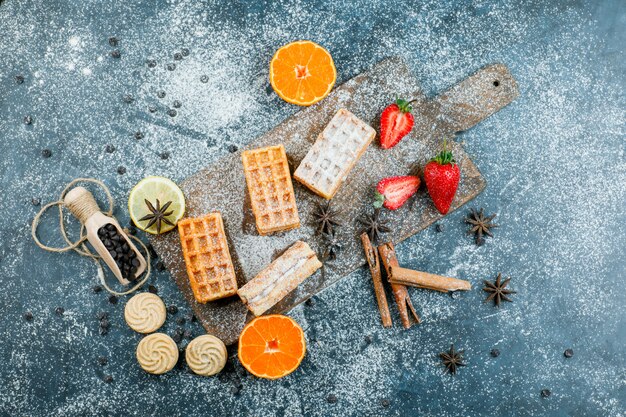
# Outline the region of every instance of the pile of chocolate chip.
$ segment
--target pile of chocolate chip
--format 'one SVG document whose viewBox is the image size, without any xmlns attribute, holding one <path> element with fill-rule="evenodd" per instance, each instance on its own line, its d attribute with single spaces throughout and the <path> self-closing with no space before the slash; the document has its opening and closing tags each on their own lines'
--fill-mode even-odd
<svg viewBox="0 0 626 417">
<path fill-rule="evenodd" d="M 117 229 L 113 224 L 109 223 L 101 227 L 98 231 L 98 235 L 111 256 L 115 261 L 120 270 L 122 277 L 131 281 L 136 279 L 135 275 L 140 264 L 136 254 L 123 236 L 119 233 Z"/>
</svg>

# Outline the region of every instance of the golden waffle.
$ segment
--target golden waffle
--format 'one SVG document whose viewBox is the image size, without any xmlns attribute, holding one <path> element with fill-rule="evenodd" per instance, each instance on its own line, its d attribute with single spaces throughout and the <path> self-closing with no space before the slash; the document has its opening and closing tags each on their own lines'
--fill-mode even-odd
<svg viewBox="0 0 626 417">
<path fill-rule="evenodd" d="M 299 227 L 300 223 L 286 155 L 283 145 L 276 145 L 242 152 L 242 160 L 253 212 L 255 216 L 258 233 L 264 235 L 274 232 L 287 230 Z"/>
<path fill-rule="evenodd" d="M 345 109 L 340 109 L 325 128 L 319 135 L 316 141 L 294 173 L 294 178 L 317 194 L 327 199 L 331 199 L 337 191 L 353 167 L 375 137 L 375 130 L 370 126 Z"/>
<path fill-rule="evenodd" d="M 262 271 L 253 279 L 247 283 L 237 292 L 250 311 L 256 316 L 261 315 L 281 300 L 307 278 L 318 270 L 322 264 L 307 243 L 298 240 L 278 258 Z"/>
<path fill-rule="evenodd" d="M 237 290 L 237 282 L 226 239 L 221 214 L 216 212 L 197 218 L 187 218 L 178 222 L 178 228 L 187 271 L 191 287 L 195 298 L 199 303 L 203 303 L 234 295 Z"/>
</svg>

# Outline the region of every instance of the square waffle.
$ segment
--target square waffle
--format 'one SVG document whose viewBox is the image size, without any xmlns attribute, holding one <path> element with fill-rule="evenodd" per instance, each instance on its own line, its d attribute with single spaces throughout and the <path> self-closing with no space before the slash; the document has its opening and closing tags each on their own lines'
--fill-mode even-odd
<svg viewBox="0 0 626 417">
<path fill-rule="evenodd" d="M 237 292 L 250 311 L 257 317 L 275 305 L 307 278 L 318 270 L 323 265 L 306 242 L 297 241 L 253 279 L 247 283 Z"/>
<path fill-rule="evenodd" d="M 249 194 L 258 232 L 262 235 L 297 228 L 300 224 L 286 153 L 283 145 L 277 145 L 242 152 L 242 160 Z"/>
<path fill-rule="evenodd" d="M 294 178 L 317 194 L 327 199 L 331 199 L 368 146 L 374 138 L 376 133 L 373 128 L 345 109 L 340 109 L 320 134 L 312 147 L 294 173 Z"/>
<path fill-rule="evenodd" d="M 195 298 L 199 303 L 203 303 L 234 295 L 237 290 L 237 282 L 224 230 L 221 214 L 217 212 L 196 218 L 188 218 L 178 221 L 178 227 L 183 253 L 190 284 Z"/>
</svg>

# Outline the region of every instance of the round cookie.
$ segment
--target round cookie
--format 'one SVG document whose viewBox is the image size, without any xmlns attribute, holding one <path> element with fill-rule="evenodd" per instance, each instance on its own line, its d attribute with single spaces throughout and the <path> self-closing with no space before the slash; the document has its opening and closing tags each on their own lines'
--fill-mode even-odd
<svg viewBox="0 0 626 417">
<path fill-rule="evenodd" d="M 178 360 L 179 352 L 176 343 L 167 335 L 163 333 L 154 333 L 147 336 L 141 340 L 137 347 L 136 355 L 139 365 L 147 372 L 154 374 L 162 374 L 167 372 L 175 366 Z"/>
<path fill-rule="evenodd" d="M 190 369 L 196 374 L 204 376 L 211 376 L 216 374 L 222 370 L 226 364 L 227 354 L 226 346 L 220 339 L 212 335 L 203 335 L 196 338 L 189 343 L 186 349 L 186 361 Z"/>
<path fill-rule="evenodd" d="M 165 321 L 166 317 L 166 307 L 160 297 L 152 293 L 147 292 L 134 295 L 126 304 L 124 314 L 125 320 L 131 329 L 143 334 L 152 333 L 161 327 Z"/>
</svg>

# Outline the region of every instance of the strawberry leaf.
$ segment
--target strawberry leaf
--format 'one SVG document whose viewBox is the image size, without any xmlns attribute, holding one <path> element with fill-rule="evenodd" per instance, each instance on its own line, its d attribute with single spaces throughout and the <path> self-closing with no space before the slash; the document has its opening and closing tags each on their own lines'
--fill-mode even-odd
<svg viewBox="0 0 626 417">
<path fill-rule="evenodd" d="M 384 195 L 383 195 L 378 192 L 376 192 L 375 199 L 373 203 L 373 206 L 376 208 L 380 208 L 382 207 L 385 200 L 385 199 Z"/>
</svg>

